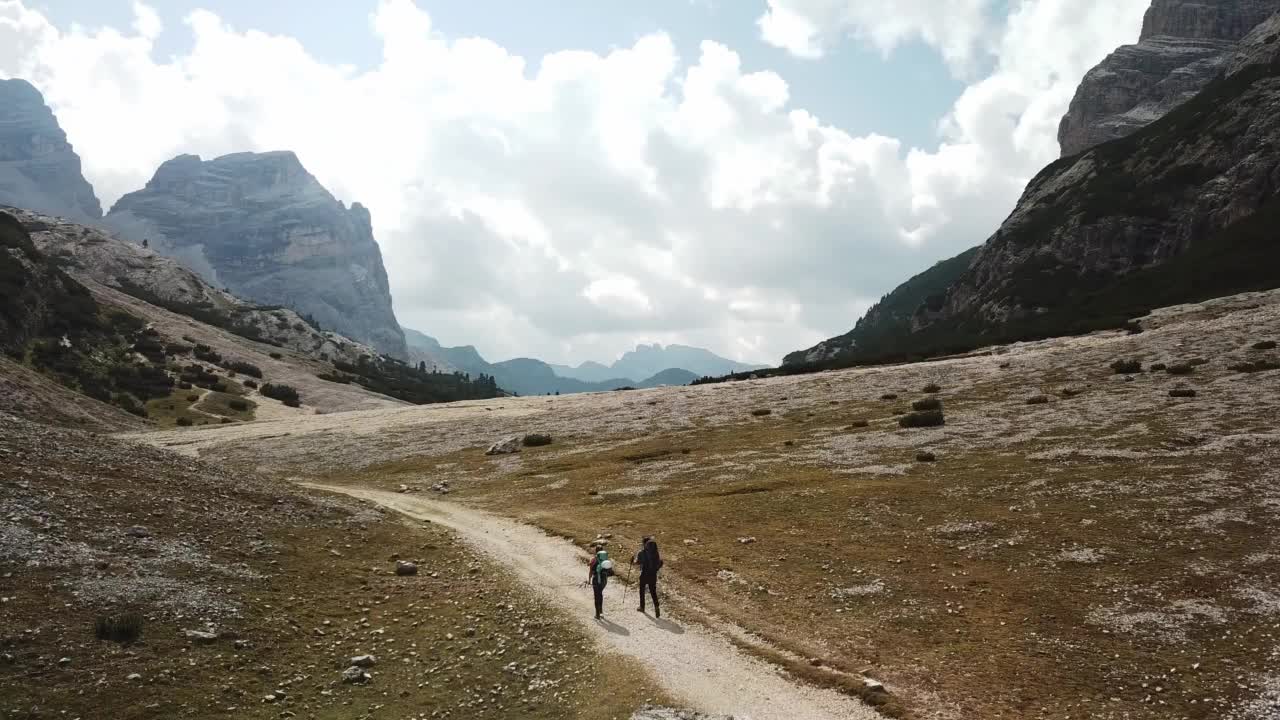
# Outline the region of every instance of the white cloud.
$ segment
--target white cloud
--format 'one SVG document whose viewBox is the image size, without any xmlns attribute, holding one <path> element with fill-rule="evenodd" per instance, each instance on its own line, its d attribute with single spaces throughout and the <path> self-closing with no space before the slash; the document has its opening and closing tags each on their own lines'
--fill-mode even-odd
<svg viewBox="0 0 1280 720">
<path fill-rule="evenodd" d="M 969 69 L 984 40 L 996 32 L 993 14 L 994 0 L 767 0 L 767 10 L 757 21 L 764 41 L 801 57 L 813 59 L 822 56 L 827 48 L 847 35 L 870 44 L 884 54 L 905 43 L 918 40 L 936 48 L 957 69 Z"/>
<path fill-rule="evenodd" d="M 680 58 L 667 35 L 653 34 L 605 54 L 567 50 L 528 61 L 483 38 L 445 38 L 411 0 L 382 0 L 367 28 L 383 42 L 383 60 L 366 72 L 324 62 L 292 38 L 233 28 L 211 13 L 197 10 L 184 20 L 195 42 L 187 53 L 160 60 L 152 55 L 160 19 L 140 4 L 132 30 L 60 29 L 14 0 L 0 0 L 0 76 L 25 76 L 45 91 L 105 204 L 145 183 L 159 163 L 177 154 L 292 149 L 336 196 L 370 206 L 402 321 L 454 343 L 473 343 L 490 356 L 534 355 L 556 360 L 607 359 L 639 341 L 687 342 L 745 359 L 771 359 L 847 328 L 873 298 L 925 265 L 983 240 L 1007 213 L 1026 179 L 1056 154 L 1055 124 L 1082 72 L 1117 44 L 1136 37 L 1144 0 L 1026 0 L 1000 29 L 982 17 L 983 2 L 955 2 L 955 13 L 925 13 L 935 2 L 769 2 L 775 32 L 814 54 L 838 38 L 805 29 L 834 27 L 886 50 L 913 38 L 934 44 L 959 67 L 970 62 L 983 37 L 995 38 L 995 71 L 970 86 L 943 123 L 940 148 L 910 148 L 883 134 L 855 137 L 792 105 L 785 80 L 772 71 L 745 69 L 733 49 L 707 41 L 696 58 Z"/>
</svg>

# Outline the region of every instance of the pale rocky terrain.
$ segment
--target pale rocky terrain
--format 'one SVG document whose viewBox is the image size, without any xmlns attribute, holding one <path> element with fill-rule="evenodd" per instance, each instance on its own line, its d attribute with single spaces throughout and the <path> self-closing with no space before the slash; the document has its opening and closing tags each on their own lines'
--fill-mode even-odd
<svg viewBox="0 0 1280 720">
<path fill-rule="evenodd" d="M 39 91 L 27 81 L 19 79 L 0 79 L 0 204 L 30 208 L 84 222 L 91 222 L 102 218 L 102 209 L 93 189 L 81 174 L 81 161 Z"/>
<path fill-rule="evenodd" d="M 194 155 L 181 155 L 162 164 L 146 187 L 120 198 L 103 221 L 106 225 L 136 243 L 148 240 L 157 251 L 176 258 L 212 283 L 229 289 L 235 295 L 258 303 L 287 306 L 314 317 L 321 324 L 399 358 L 407 359 L 406 340 L 393 312 L 388 280 L 368 210 L 357 202 L 347 208 L 310 175 L 293 152 L 231 154 L 206 161 Z"/>
<path fill-rule="evenodd" d="M 1075 155 L 1104 142 L 1129 135 L 1192 98 L 1230 65 L 1242 38 L 1280 10 L 1280 1 L 1274 0 L 1155 0 L 1146 15 L 1139 42 L 1116 50 L 1086 75 L 1060 125 L 1059 138 L 1063 156 Z"/>
<path fill-rule="evenodd" d="M 856 672 L 870 669 L 919 717 L 997 717 L 1045 707 L 1045 717 L 1269 719 L 1277 709 L 1274 657 L 1280 645 L 1280 475 L 1280 368 L 1247 373 L 1236 366 L 1279 367 L 1280 290 L 1163 309 L 1141 320 L 1142 334 L 1111 332 L 1008 346 L 934 362 L 697 386 L 552 398 L 520 398 L 326 415 L 183 432 L 128 436 L 209 461 L 281 477 L 418 493 L 432 493 L 579 539 L 609 531 L 625 549 L 645 530 L 664 537 L 670 582 L 716 622 L 719 617 L 821 667 Z M 947 419 L 944 427 L 904 429 L 897 422 L 912 400 L 940 397 Z M 508 455 L 484 456 L 492 442 L 529 432 L 549 432 L 555 444 Z M 1140 361 L 1145 372 L 1119 375 L 1110 366 L 1122 358 Z M 1194 389 L 1194 397 L 1171 397 L 1174 389 Z M 930 382 L 941 386 L 935 396 L 920 392 Z"/>
</svg>

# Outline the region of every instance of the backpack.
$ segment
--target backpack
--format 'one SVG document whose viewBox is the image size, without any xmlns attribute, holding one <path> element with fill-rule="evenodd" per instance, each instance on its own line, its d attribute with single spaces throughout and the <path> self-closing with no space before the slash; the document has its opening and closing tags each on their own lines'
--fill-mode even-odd
<svg viewBox="0 0 1280 720">
<path fill-rule="evenodd" d="M 610 577 L 614 576 L 614 569 L 612 560 L 610 560 L 606 551 L 601 550 L 596 553 L 596 572 L 598 580 L 603 584 Z"/>
</svg>

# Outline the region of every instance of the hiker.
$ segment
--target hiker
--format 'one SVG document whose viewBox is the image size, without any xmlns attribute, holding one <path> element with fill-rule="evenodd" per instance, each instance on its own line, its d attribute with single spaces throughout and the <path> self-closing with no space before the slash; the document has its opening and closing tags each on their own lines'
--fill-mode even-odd
<svg viewBox="0 0 1280 720">
<path fill-rule="evenodd" d="M 656 542 L 652 536 L 644 536 L 641 549 L 632 559 L 632 563 L 640 566 L 640 603 L 637 611 L 645 612 L 645 592 L 647 588 L 652 598 L 656 619 L 661 617 L 659 602 L 656 587 L 658 573 L 663 564 Z"/>
<path fill-rule="evenodd" d="M 613 573 L 613 564 L 602 544 L 596 544 L 594 556 L 589 564 L 589 581 L 593 589 L 595 608 L 595 619 L 601 619 L 603 615 L 603 594 L 609 578 Z"/>
</svg>

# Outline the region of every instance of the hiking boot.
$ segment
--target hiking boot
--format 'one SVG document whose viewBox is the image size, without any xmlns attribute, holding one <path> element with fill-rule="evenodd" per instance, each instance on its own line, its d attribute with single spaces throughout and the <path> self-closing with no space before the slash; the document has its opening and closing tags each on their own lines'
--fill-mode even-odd
<svg viewBox="0 0 1280 720">
<path fill-rule="evenodd" d="M 645 608 L 642 606 L 637 608 L 637 609 L 639 612 L 643 613 L 645 612 Z"/>
</svg>

